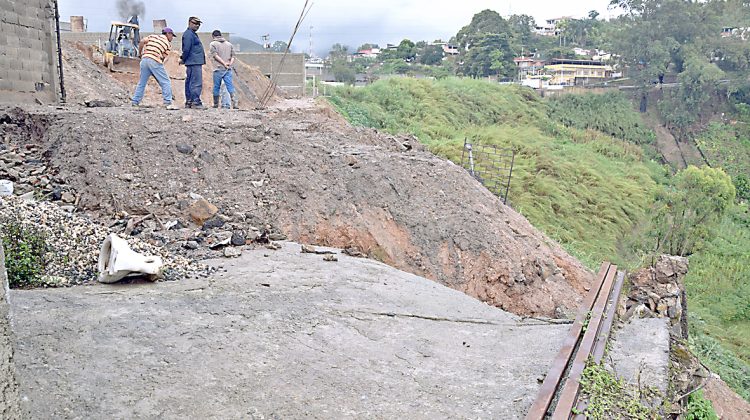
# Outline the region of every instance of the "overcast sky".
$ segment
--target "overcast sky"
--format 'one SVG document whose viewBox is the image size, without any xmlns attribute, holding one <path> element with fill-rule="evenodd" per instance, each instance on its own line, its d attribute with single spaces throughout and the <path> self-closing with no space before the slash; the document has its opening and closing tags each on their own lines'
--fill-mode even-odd
<svg viewBox="0 0 750 420">
<path fill-rule="evenodd" d="M 610 15 L 607 10 L 608 0 L 529 0 L 525 1 L 457 0 L 387 0 L 371 1 L 311 0 L 313 6 L 293 43 L 294 51 L 309 51 L 311 25 L 313 48 L 316 53 L 325 55 L 333 43 L 339 42 L 349 46 L 351 50 L 366 42 L 377 43 L 383 46 L 387 43 L 396 44 L 406 37 L 412 41 L 441 39 L 447 40 L 470 21 L 473 15 L 485 9 L 492 9 L 504 16 L 511 14 L 530 14 L 538 23 L 548 19 L 562 16 L 583 17 L 591 10 L 597 10 L 604 19 Z M 197 15 L 205 22 L 200 31 L 219 29 L 259 42 L 263 34 L 270 34 L 272 40 L 288 40 L 304 4 L 304 0 L 269 0 L 264 2 L 241 0 L 169 0 L 153 1 L 145 0 L 145 14 L 140 21 L 145 30 L 152 30 L 152 19 L 166 19 L 169 26 L 179 31 L 185 29 L 188 16 Z M 59 0 L 61 19 L 67 21 L 71 15 L 82 15 L 88 18 L 88 31 L 109 31 L 109 21 L 119 19 L 115 0 Z"/>
</svg>

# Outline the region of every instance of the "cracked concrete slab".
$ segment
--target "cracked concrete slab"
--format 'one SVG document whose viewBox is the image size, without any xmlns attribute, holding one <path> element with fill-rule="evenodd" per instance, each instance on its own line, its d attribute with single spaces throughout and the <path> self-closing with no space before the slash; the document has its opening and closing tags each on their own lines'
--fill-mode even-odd
<svg viewBox="0 0 750 420">
<path fill-rule="evenodd" d="M 569 326 L 524 320 L 441 285 L 373 261 L 338 255 L 339 262 L 324 262 L 321 255 L 301 254 L 298 244 L 286 243 L 281 251 L 247 250 L 239 259 L 210 261 L 223 269 L 211 278 L 152 284 L 102 285 L 52 290 L 12 291 L 13 328 L 17 338 L 16 360 L 23 403 L 35 418 L 519 418 L 528 410 Z"/>
<path fill-rule="evenodd" d="M 665 396 L 669 381 L 668 375 L 670 345 L 669 326 L 669 320 L 665 318 L 647 318 L 641 319 L 635 318 L 624 324 L 615 334 L 610 353 L 611 362 L 617 376 L 632 384 L 654 387 L 660 391 Z"/>
</svg>

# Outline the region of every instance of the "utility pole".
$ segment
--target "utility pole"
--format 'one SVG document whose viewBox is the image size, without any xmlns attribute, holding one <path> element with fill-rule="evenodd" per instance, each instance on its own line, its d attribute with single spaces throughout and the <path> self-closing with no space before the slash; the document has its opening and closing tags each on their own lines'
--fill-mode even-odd
<svg viewBox="0 0 750 420">
<path fill-rule="evenodd" d="M 311 24 L 310 28 L 309 37 L 309 54 L 310 58 L 313 58 L 313 39 L 312 35 L 313 27 Z"/>
</svg>

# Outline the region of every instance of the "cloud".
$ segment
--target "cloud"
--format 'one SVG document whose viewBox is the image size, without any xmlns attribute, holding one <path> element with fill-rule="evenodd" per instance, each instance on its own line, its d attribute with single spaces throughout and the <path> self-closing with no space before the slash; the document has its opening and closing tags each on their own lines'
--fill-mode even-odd
<svg viewBox="0 0 750 420">
<path fill-rule="evenodd" d="M 339 42 L 355 48 L 365 42 L 380 43 L 397 43 L 404 38 L 420 40 L 448 39 L 469 23 L 474 14 L 489 8 L 501 14 L 529 14 L 539 21 L 549 18 L 564 16 L 584 17 L 590 10 L 597 9 L 603 18 L 607 16 L 608 0 L 576 0 L 565 2 L 557 0 L 539 0 L 532 2 L 484 0 L 383 0 L 364 2 L 355 2 L 339 0 L 316 0 L 294 43 L 298 51 L 308 49 L 310 29 L 312 25 L 313 42 L 317 53 L 325 53 L 333 43 Z M 260 36 L 267 33 L 275 40 L 287 41 L 303 7 L 304 0 L 278 0 L 271 2 L 228 0 L 209 2 L 202 0 L 176 0 L 153 1 L 145 0 L 146 14 L 141 17 L 141 23 L 148 30 L 153 19 L 167 19 L 169 25 L 177 29 L 185 27 L 189 16 L 200 16 L 204 23 L 202 30 L 220 29 L 260 42 Z M 59 0 L 61 16 L 82 15 L 88 17 L 89 31 L 107 31 L 111 20 L 119 19 L 115 0 Z"/>
</svg>

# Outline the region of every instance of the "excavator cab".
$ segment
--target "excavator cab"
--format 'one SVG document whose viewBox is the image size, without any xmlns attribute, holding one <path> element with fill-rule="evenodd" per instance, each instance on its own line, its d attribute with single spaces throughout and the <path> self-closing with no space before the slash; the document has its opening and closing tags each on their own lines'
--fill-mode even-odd
<svg viewBox="0 0 750 420">
<path fill-rule="evenodd" d="M 127 23 L 121 22 L 112 22 L 108 42 L 107 40 L 104 56 L 104 64 L 111 71 L 116 72 L 139 73 L 140 60 L 138 48 L 140 41 L 140 36 L 137 16 L 132 16 Z"/>
</svg>

